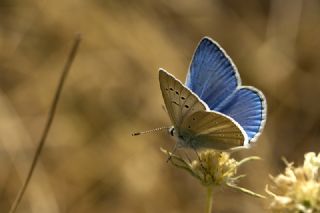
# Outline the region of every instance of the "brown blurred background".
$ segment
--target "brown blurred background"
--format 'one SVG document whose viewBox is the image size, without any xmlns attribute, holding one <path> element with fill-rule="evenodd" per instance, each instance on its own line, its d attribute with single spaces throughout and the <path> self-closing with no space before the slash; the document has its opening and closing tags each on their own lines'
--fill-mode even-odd
<svg viewBox="0 0 320 213">
<path fill-rule="evenodd" d="M 69 0 L 62 1 L 18 0 L 0 0 L 0 190 L 0 212 L 7 212 L 25 176 L 45 121 L 52 97 L 63 65 L 65 61 L 75 33 L 82 32 L 83 41 L 64 89 L 55 120 L 39 164 L 18 212 L 35 213 L 170 212 L 204 212 L 206 190 L 192 177 L 166 163 L 166 156 L 159 151 L 159 147 L 170 149 L 174 141 L 165 132 L 135 137 L 130 136 L 133 131 L 154 128 L 170 124 L 168 117 L 162 108 L 163 102 L 158 83 L 158 68 L 162 66 L 180 79 L 184 79 L 195 47 L 203 36 L 209 36 L 219 42 L 233 59 L 239 70 L 244 84 L 255 86 L 263 91 L 267 98 L 268 106 L 268 119 L 262 135 L 254 148 L 234 155 L 238 159 L 251 155 L 259 155 L 264 160 L 248 163 L 238 172 L 248 175 L 238 184 L 263 194 L 265 185 L 269 181 L 268 174 L 276 175 L 285 168 L 280 156 L 285 156 L 289 161 L 302 162 L 304 153 L 308 151 L 319 152 L 320 100 L 320 2 L 316 0 L 304 1 L 255 1 L 161 0 L 155 1 L 141 0 L 137 1 Z M 267 203 L 230 189 L 216 189 L 214 196 L 213 212 L 267 212 Z"/>
</svg>

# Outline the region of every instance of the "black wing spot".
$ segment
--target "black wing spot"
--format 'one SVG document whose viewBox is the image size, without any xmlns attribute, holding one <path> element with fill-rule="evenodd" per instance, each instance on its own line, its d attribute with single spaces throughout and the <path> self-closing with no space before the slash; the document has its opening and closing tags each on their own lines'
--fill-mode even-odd
<svg viewBox="0 0 320 213">
<path fill-rule="evenodd" d="M 189 124 L 188 128 L 190 129 L 191 127 Z"/>
<path fill-rule="evenodd" d="M 192 118 L 193 121 L 195 121 L 195 118 Z"/>
<path fill-rule="evenodd" d="M 178 91 L 174 92 L 178 95 L 179 95 L 179 92 Z"/>
<path fill-rule="evenodd" d="M 168 91 L 168 88 L 165 88 L 166 91 Z"/>
<path fill-rule="evenodd" d="M 182 100 L 185 100 L 185 97 L 181 97 Z"/>
<path fill-rule="evenodd" d="M 173 88 L 170 88 L 171 91 L 173 91 Z"/>
<path fill-rule="evenodd" d="M 189 108 L 189 106 L 187 105 L 185 105 L 185 108 Z"/>
</svg>

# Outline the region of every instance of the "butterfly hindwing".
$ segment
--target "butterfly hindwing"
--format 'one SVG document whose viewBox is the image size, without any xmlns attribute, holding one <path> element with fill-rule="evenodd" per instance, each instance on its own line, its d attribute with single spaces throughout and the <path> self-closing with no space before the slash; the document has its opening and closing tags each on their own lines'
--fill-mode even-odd
<svg viewBox="0 0 320 213">
<path fill-rule="evenodd" d="M 265 124 L 266 114 L 266 103 L 264 95 L 258 90 L 252 87 L 240 87 L 236 92 L 228 97 L 217 110 L 231 117 L 239 123 L 243 128 L 247 134 L 250 142 L 254 142 L 256 140 Z"/>
<path fill-rule="evenodd" d="M 224 150 L 240 146 L 246 146 L 248 143 L 247 135 L 246 134 L 241 126 L 231 118 L 218 112 L 212 111 L 199 111 L 192 114 L 186 118 L 179 129 L 179 133 L 185 141 L 188 141 L 189 145 L 196 149 L 201 148 L 211 148 L 220 150 Z"/>
<path fill-rule="evenodd" d="M 186 86 L 199 96 L 199 98 L 205 102 L 210 108 L 210 109 L 214 109 L 219 106 L 220 103 L 236 90 L 237 86 L 241 84 L 240 78 L 236 68 L 229 56 L 225 52 L 218 44 L 209 38 L 205 37 L 200 42 L 194 54 L 187 76 L 186 82 Z"/>
<path fill-rule="evenodd" d="M 160 86 L 166 107 L 170 118 L 174 126 L 177 127 L 182 123 L 183 119 L 187 117 L 188 115 L 197 111 L 202 111 L 208 109 L 207 105 L 202 101 L 191 91 L 172 75 L 166 71 L 160 68 L 159 72 L 159 76 Z"/>
</svg>

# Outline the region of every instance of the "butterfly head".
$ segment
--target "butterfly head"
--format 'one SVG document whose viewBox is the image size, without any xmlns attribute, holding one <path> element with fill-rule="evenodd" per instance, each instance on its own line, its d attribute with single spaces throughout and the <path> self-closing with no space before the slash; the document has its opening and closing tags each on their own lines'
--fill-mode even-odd
<svg viewBox="0 0 320 213">
<path fill-rule="evenodd" d="M 176 128 L 172 127 L 168 129 L 168 131 L 171 136 L 175 136 L 175 129 Z"/>
<path fill-rule="evenodd" d="M 179 133 L 173 126 L 172 127 L 168 129 L 169 134 L 175 138 L 181 145 L 185 143 L 184 142 L 185 138 L 180 134 Z"/>
<path fill-rule="evenodd" d="M 177 146 L 180 147 L 190 147 L 192 148 L 194 144 L 192 143 L 190 142 L 192 142 L 191 137 L 187 134 L 183 134 L 179 133 L 179 131 L 172 126 L 172 127 L 168 129 L 169 134 L 174 137 L 175 141 L 177 142 Z"/>
</svg>

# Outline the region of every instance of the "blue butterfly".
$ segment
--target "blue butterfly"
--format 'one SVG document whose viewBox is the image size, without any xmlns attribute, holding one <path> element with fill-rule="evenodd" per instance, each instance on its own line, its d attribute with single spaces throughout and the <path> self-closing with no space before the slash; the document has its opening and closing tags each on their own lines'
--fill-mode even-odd
<svg viewBox="0 0 320 213">
<path fill-rule="evenodd" d="M 208 37 L 204 37 L 200 42 L 194 54 L 187 76 L 185 85 L 171 74 L 163 69 L 159 69 L 159 78 L 160 86 L 167 111 L 173 124 L 169 131 L 171 135 L 176 137 L 178 147 L 187 147 L 195 149 L 207 149 L 228 150 L 243 147 L 248 147 L 250 143 L 255 142 L 263 129 L 266 119 L 266 102 L 263 93 L 259 90 L 250 86 L 241 86 L 241 82 L 239 74 L 231 59 L 217 43 Z"/>
</svg>

